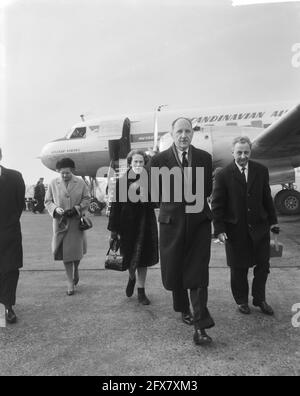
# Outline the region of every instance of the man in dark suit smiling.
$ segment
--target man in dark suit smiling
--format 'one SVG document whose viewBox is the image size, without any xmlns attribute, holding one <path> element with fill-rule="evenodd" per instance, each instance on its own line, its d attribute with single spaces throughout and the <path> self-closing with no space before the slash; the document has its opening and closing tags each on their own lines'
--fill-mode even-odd
<svg viewBox="0 0 300 396">
<path fill-rule="evenodd" d="M 252 146 L 249 137 L 238 137 L 233 142 L 233 153 L 234 161 L 217 173 L 213 194 L 212 205 L 215 233 L 221 243 L 225 243 L 227 263 L 231 270 L 231 285 L 232 293 L 241 313 L 250 314 L 250 309 L 248 303 L 249 286 L 247 277 L 249 268 L 254 266 L 254 277 L 252 288 L 253 304 L 259 307 L 264 314 L 273 315 L 273 310 L 266 302 L 266 284 L 269 272 L 270 246 L 270 231 L 278 233 L 279 229 L 270 189 L 268 169 L 262 165 L 250 160 Z"/>
</svg>

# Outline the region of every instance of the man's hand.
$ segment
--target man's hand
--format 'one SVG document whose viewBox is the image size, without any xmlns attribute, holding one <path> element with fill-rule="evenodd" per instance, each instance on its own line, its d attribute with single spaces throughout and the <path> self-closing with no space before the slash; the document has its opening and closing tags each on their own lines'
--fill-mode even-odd
<svg viewBox="0 0 300 396">
<path fill-rule="evenodd" d="M 280 232 L 280 228 L 278 224 L 273 224 L 275 225 L 271 225 L 270 230 L 273 234 L 279 234 Z"/>
<path fill-rule="evenodd" d="M 220 233 L 218 236 L 218 240 L 223 244 L 225 243 L 228 238 L 226 233 Z"/>
</svg>

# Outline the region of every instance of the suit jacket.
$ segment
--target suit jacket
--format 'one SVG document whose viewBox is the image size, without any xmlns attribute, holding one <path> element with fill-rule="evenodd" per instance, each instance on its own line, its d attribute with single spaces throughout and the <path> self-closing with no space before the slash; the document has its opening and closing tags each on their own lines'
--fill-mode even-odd
<svg viewBox="0 0 300 396">
<path fill-rule="evenodd" d="M 25 199 L 25 185 L 21 173 L 13 170 L 2 167 L 2 170 L 0 178 L 0 273 L 6 273 L 22 267 L 23 263 L 22 240 L 20 221 L 20 218 L 24 207 Z"/>
<path fill-rule="evenodd" d="M 211 195 L 212 187 L 212 158 L 210 154 L 204 151 L 190 145 L 189 160 L 189 164 L 191 172 L 185 180 L 186 184 L 192 188 L 193 193 L 196 193 L 196 168 L 204 168 L 204 178 L 202 183 L 198 180 L 201 188 L 198 192 L 199 197 L 203 193 L 204 204 L 201 211 L 197 213 L 187 213 L 186 210 L 187 203 L 183 200 L 182 202 L 177 202 L 173 193 L 175 180 L 171 179 L 170 188 L 171 192 L 170 197 L 170 202 L 163 202 L 162 195 L 162 189 L 166 183 L 160 182 L 158 195 L 160 203 L 160 211 L 158 220 L 160 224 L 160 249 L 162 280 L 165 288 L 169 290 L 173 290 L 179 287 L 186 289 L 204 287 L 208 286 L 208 267 L 210 256 L 211 230 L 211 224 L 212 214 L 206 199 Z M 182 166 L 179 160 L 174 144 L 171 148 L 154 156 L 151 161 L 151 168 L 160 168 L 164 167 L 182 172 Z"/>
<path fill-rule="evenodd" d="M 55 215 L 55 208 L 60 207 L 66 210 L 72 208 L 78 204 L 84 213 L 88 207 L 90 200 L 90 196 L 88 188 L 85 182 L 76 176 L 72 176 L 67 188 L 61 178 L 53 179 L 49 185 L 45 198 L 45 206 L 49 213 L 53 218 L 53 228 L 52 251 L 56 259 L 63 259 L 65 261 L 69 261 L 80 260 L 87 250 L 85 232 L 79 230 L 79 218 L 77 217 L 68 218 L 66 225 L 60 224 L 60 218 Z M 58 258 L 57 253 L 63 241 L 63 251 L 62 258 Z"/>
<path fill-rule="evenodd" d="M 223 169 L 216 175 L 212 201 L 212 209 L 214 217 L 214 227 L 216 236 L 223 232 L 227 232 L 228 240 L 226 246 L 228 265 L 238 267 L 247 267 L 255 265 L 260 261 L 269 259 L 269 253 L 270 225 L 278 223 L 269 184 L 269 176 L 268 169 L 264 166 L 253 161 L 249 161 L 248 176 L 247 186 L 240 172 L 234 161 Z"/>
</svg>

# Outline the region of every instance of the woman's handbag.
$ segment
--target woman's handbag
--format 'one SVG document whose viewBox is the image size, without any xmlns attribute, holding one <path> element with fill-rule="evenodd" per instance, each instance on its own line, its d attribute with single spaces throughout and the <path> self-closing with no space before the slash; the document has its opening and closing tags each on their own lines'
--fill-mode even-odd
<svg viewBox="0 0 300 396">
<path fill-rule="evenodd" d="M 106 256 L 105 263 L 105 269 L 109 269 L 119 271 L 126 271 L 127 269 L 124 264 L 124 260 L 122 255 L 120 253 L 119 255 L 117 250 L 112 250 L 110 247 L 109 249 Z"/>
<path fill-rule="evenodd" d="M 79 229 L 82 231 L 84 231 L 92 228 L 93 225 L 92 222 L 89 217 L 86 217 L 83 215 L 80 216 L 79 225 Z"/>
</svg>

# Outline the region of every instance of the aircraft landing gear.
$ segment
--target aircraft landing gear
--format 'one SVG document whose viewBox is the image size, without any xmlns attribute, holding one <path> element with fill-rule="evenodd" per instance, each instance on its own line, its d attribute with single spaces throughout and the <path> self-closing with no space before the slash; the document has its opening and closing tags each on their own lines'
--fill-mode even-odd
<svg viewBox="0 0 300 396">
<path fill-rule="evenodd" d="M 101 202 L 99 202 L 96 198 L 92 198 L 89 206 L 88 211 L 92 214 L 97 215 L 101 215 L 102 210 L 106 207 L 105 203 Z"/>
<path fill-rule="evenodd" d="M 90 177 L 90 182 L 87 182 L 86 178 L 84 177 L 82 177 L 85 182 L 89 188 L 91 196 L 91 200 L 88 209 L 89 213 L 96 215 L 101 215 L 102 210 L 106 207 L 106 203 L 102 202 L 101 202 L 97 199 L 95 195 L 95 191 L 97 184 L 96 178 Z"/>
<path fill-rule="evenodd" d="M 274 199 L 275 206 L 279 213 L 286 215 L 292 215 L 299 214 L 300 212 L 300 192 L 297 191 L 292 183 L 291 183 L 287 185 L 282 185 L 283 189 L 277 193 Z"/>
</svg>

